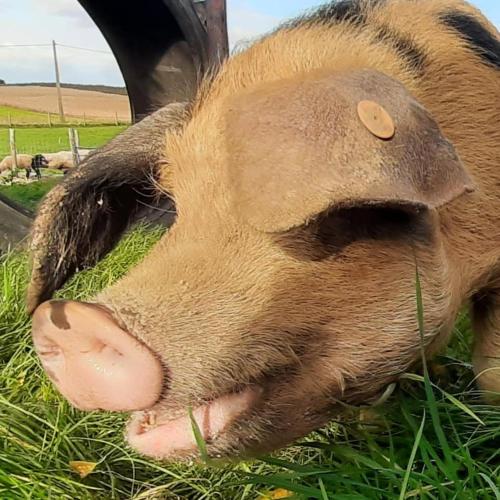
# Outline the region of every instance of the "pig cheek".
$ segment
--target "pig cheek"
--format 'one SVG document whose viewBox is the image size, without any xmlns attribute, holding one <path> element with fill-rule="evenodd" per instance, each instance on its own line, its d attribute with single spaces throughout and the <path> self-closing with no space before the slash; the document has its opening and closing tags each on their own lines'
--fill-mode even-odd
<svg viewBox="0 0 500 500">
<path fill-rule="evenodd" d="M 240 438 L 247 439 L 247 446 L 256 452 L 265 452 L 287 444 L 306 435 L 327 423 L 342 411 L 342 407 L 338 404 L 342 397 L 345 382 L 343 377 L 338 370 L 332 369 L 329 375 L 319 371 L 315 374 L 301 372 L 296 369 L 289 380 L 282 379 L 269 385 L 265 388 L 264 397 L 261 405 L 254 408 L 244 421 L 239 422 L 233 433 Z M 233 436 L 228 436 L 228 443 L 233 440 Z"/>
</svg>

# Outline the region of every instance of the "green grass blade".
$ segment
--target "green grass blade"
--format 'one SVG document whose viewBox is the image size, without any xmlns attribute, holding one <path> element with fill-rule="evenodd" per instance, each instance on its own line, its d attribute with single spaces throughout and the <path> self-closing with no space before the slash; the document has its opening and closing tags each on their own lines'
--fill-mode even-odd
<svg viewBox="0 0 500 500">
<path fill-rule="evenodd" d="M 415 272 L 418 326 L 420 335 L 421 353 L 424 375 L 424 384 L 427 401 L 434 429 L 443 452 L 448 472 L 449 479 L 458 480 L 457 473 L 457 468 L 453 460 L 451 450 L 442 427 L 436 400 L 430 379 L 425 352 L 425 331 L 424 312 L 421 283 L 418 267 L 418 264 L 415 259 Z"/>
<path fill-rule="evenodd" d="M 311 498 L 322 500 L 322 493 L 320 489 L 295 482 L 293 476 L 287 477 L 283 475 L 273 475 L 265 476 L 250 474 L 249 477 L 248 482 L 259 485 L 260 484 L 270 485 L 270 486 L 282 488 L 300 495 L 305 495 Z"/>
<path fill-rule="evenodd" d="M 425 409 L 420 426 L 416 436 L 415 440 L 410 456 L 404 477 L 399 498 L 399 500 L 404 500 L 406 493 L 411 473 L 415 459 L 417 451 L 419 447 L 421 438 L 422 438 L 424 428 L 426 419 Z"/>
<path fill-rule="evenodd" d="M 193 412 L 191 407 L 189 407 L 188 412 L 194 437 L 200 454 L 200 458 L 206 463 L 210 462 L 209 461 L 206 444 L 200 429 L 194 417 Z"/>
<path fill-rule="evenodd" d="M 445 398 L 446 398 L 454 405 L 462 411 L 470 416 L 480 424 L 484 426 L 486 425 L 484 421 L 465 404 L 449 393 L 440 387 L 435 384 L 431 382 L 432 386 L 441 392 Z M 399 379 L 404 379 L 416 381 L 425 383 L 425 378 L 420 375 L 412 373 L 404 373 Z"/>
<path fill-rule="evenodd" d="M 480 476 L 484 479 L 491 489 L 492 491 L 495 495 L 496 500 L 500 500 L 500 492 L 499 488 L 495 484 L 492 479 L 485 474 L 483 473 L 479 473 L 479 477 Z"/>
<path fill-rule="evenodd" d="M 326 489 L 322 480 L 320 476 L 318 479 L 318 481 L 322 497 L 322 500 L 329 500 L 329 498 Z"/>
</svg>

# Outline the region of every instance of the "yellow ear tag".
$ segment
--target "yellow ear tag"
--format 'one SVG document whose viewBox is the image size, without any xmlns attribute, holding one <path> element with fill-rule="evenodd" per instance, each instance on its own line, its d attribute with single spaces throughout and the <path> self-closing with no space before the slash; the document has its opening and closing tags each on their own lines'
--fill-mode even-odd
<svg viewBox="0 0 500 500">
<path fill-rule="evenodd" d="M 358 103 L 357 111 L 360 119 L 364 126 L 376 137 L 387 140 L 395 136 L 395 126 L 392 118 L 384 108 L 376 102 L 367 100 L 363 100 Z"/>
</svg>

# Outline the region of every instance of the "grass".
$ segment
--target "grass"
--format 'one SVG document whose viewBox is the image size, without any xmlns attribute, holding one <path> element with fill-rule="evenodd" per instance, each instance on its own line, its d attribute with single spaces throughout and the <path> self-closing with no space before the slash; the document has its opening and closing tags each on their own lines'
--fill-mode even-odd
<svg viewBox="0 0 500 500">
<path fill-rule="evenodd" d="M 40 112 L 4 105 L 0 105 L 0 126 L 17 126 L 36 125 L 49 126 L 49 122 L 48 113 L 44 112 Z M 83 116 L 78 117 L 66 116 L 66 124 L 72 124 L 83 125 Z M 50 117 L 51 124 L 55 126 L 64 125 L 60 121 L 59 115 L 51 112 Z M 95 124 L 100 122 L 100 120 L 86 118 L 86 122 L 90 124 L 94 123 Z"/>
<path fill-rule="evenodd" d="M 52 189 L 60 180 L 62 176 L 58 176 L 50 177 L 43 177 L 41 181 L 33 182 L 29 184 L 15 184 L 8 186 L 4 186 L 0 185 L 0 193 L 20 204 L 34 213 L 38 204 L 48 191 Z"/>
<path fill-rule="evenodd" d="M 10 124 L 8 123 L 17 124 L 43 124 L 48 125 L 48 118 L 47 113 L 43 113 L 34 111 L 27 110 L 9 106 L 0 105 L 0 124 Z M 10 116 L 10 122 L 8 121 Z"/>
<path fill-rule="evenodd" d="M 55 393 L 42 371 L 32 348 L 29 333 L 29 320 L 24 311 L 23 299 L 27 277 L 26 255 L 19 252 L 0 257 L 0 498 L 109 499 L 240 499 L 277 498 L 287 490 L 300 499 L 341 500 L 374 499 L 500 499 L 500 410 L 481 402 L 475 389 L 469 360 L 470 326 L 466 315 L 457 323 L 454 342 L 438 360 L 424 369 L 423 376 L 409 374 L 401 380 L 394 394 L 384 405 L 372 408 L 350 409 L 341 422 L 334 422 L 281 453 L 250 462 L 213 466 L 166 464 L 143 459 L 125 446 L 121 429 L 126 417 L 104 413 L 82 413 L 73 409 Z M 61 297 L 83 300 L 114 281 L 142 256 L 160 236 L 160 232 L 140 228 L 125 237 L 117 249 L 94 269 L 81 272 L 60 293 Z M 94 471 L 82 479 L 69 465 L 74 460 L 96 463 Z M 419 313 L 418 320 L 423 332 L 423 316 Z"/>
<path fill-rule="evenodd" d="M 36 128 L 22 128 L 16 129 L 16 144 L 18 153 L 34 154 L 37 153 L 51 153 L 63 150 L 68 151 L 70 148 L 67 128 L 63 128 L 35 127 Z M 127 127 L 125 126 L 88 126 L 78 128 L 80 139 L 80 144 L 82 148 L 93 148 L 102 146 L 117 135 Z M 10 154 L 8 129 L 0 129 L 0 158 Z"/>
</svg>

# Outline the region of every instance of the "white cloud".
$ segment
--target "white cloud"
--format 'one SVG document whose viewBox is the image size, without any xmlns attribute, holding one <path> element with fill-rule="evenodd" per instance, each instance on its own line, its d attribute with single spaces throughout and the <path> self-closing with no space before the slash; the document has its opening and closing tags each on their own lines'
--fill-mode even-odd
<svg viewBox="0 0 500 500">
<path fill-rule="evenodd" d="M 39 17 L 47 21 L 47 33 L 52 38 L 54 38 L 62 43 L 77 44 L 81 44 L 85 47 L 102 49 L 108 47 L 103 37 L 93 21 L 80 4 L 75 0 L 22 0 L 30 3 L 33 17 Z M 52 34 L 48 33 L 51 30 Z"/>
<path fill-rule="evenodd" d="M 116 85 L 123 85 L 123 80 L 115 59 L 102 35 L 85 11 L 76 0 L 19 0 L 15 3 L 9 1 L 11 8 L 2 13 L 2 22 L 1 44 L 50 44 L 47 47 L 38 47 L 0 48 L 0 77 L 10 83 L 38 81 L 54 81 L 54 72 L 52 50 L 50 45 L 52 39 L 61 44 L 108 51 L 110 53 L 106 54 L 76 50 L 58 46 L 58 53 L 62 81 L 70 83 L 94 83 Z"/>
<path fill-rule="evenodd" d="M 279 19 L 275 17 L 261 13 L 250 6 L 249 2 L 239 0 L 228 2 L 228 23 L 229 39 L 231 47 L 236 47 L 241 44 L 244 44 L 270 31 L 278 25 Z"/>
<path fill-rule="evenodd" d="M 84 28 L 95 28 L 95 25 L 81 5 L 75 0 L 52 0 L 48 1 L 44 0 L 31 0 L 32 6 L 46 15 L 53 17 L 64 17 L 74 22 L 78 26 Z"/>
<path fill-rule="evenodd" d="M 0 0 L 0 11 L 2 15 L 1 44 L 50 44 L 52 38 L 62 44 L 109 51 L 106 41 L 98 29 L 77 0 Z M 283 18 L 287 18 L 322 1 L 316 0 L 228 0 L 228 23 L 230 43 L 232 48 L 240 46 L 272 30 L 282 22 Z M 122 85 L 123 79 L 113 56 L 69 49 L 60 46 L 59 52 L 62 80 L 66 82 L 99 83 Z M 54 77 L 51 47 L 39 48 L 0 48 L 0 77 L 10 82 L 43 81 L 53 81 Z M 499 9 L 492 6 L 492 0 L 473 0 L 493 19 Z"/>
</svg>

